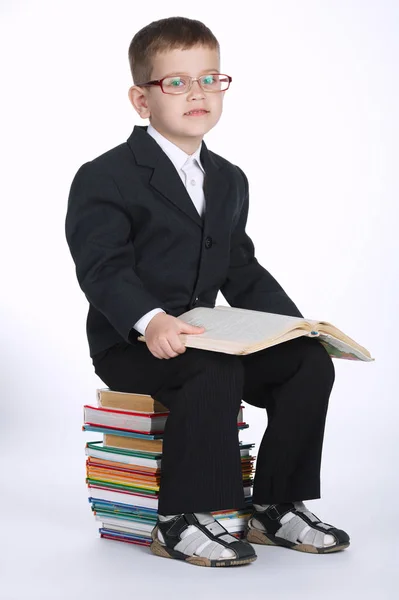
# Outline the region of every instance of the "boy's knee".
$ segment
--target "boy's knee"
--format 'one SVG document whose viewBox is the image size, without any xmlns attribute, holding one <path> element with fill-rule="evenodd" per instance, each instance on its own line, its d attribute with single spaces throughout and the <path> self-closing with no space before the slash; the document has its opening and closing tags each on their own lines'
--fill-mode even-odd
<svg viewBox="0 0 399 600">
<path fill-rule="evenodd" d="M 317 373 L 321 374 L 322 373 L 325 379 L 330 382 L 331 386 L 334 382 L 335 378 L 335 367 L 332 359 L 328 353 L 325 347 L 318 340 L 314 339 L 308 339 L 308 347 L 307 351 L 309 355 L 309 360 L 311 361 L 313 369 L 317 370 Z"/>
<path fill-rule="evenodd" d="M 219 377 L 223 376 L 232 379 L 243 379 L 244 375 L 244 370 L 238 356 L 224 353 L 217 352 L 205 351 L 204 363 L 204 367 L 209 373 Z"/>
<path fill-rule="evenodd" d="M 244 369 L 238 355 L 232 355 L 224 353 L 210 351 L 196 350 L 192 353 L 195 358 L 195 371 L 201 371 L 202 375 L 210 379 L 215 387 L 230 388 L 233 386 L 242 388 L 244 383 Z"/>
</svg>

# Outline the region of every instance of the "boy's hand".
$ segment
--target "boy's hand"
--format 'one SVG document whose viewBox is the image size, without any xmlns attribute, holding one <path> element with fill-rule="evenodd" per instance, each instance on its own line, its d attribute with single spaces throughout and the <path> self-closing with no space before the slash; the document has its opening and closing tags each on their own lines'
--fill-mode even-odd
<svg viewBox="0 0 399 600">
<path fill-rule="evenodd" d="M 186 351 L 186 348 L 179 338 L 179 334 L 183 333 L 188 334 L 199 334 L 205 331 L 205 327 L 192 326 L 181 320 L 165 313 L 157 313 L 151 320 L 147 326 L 145 332 L 145 339 L 147 346 L 152 354 L 157 358 L 162 359 L 167 359 L 178 356 Z"/>
</svg>

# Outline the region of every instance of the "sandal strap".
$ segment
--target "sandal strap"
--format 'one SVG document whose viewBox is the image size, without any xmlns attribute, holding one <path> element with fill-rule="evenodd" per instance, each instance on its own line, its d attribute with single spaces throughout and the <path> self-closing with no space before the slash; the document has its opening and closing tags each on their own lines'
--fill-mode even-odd
<svg viewBox="0 0 399 600">
<path fill-rule="evenodd" d="M 282 503 L 278 504 L 274 504 L 268 507 L 264 512 L 270 519 L 274 521 L 279 520 L 283 516 L 289 512 L 294 512 L 295 508 L 293 503 Z"/>
<path fill-rule="evenodd" d="M 293 503 L 279 503 L 281 504 L 269 506 L 266 510 L 261 512 L 255 511 L 252 516 L 262 522 L 262 515 L 265 515 L 269 520 L 269 526 L 264 523 L 268 532 L 275 535 L 283 525 L 281 525 L 280 520 L 284 515 L 290 512 L 301 519 L 303 522 L 311 528 L 325 534 L 327 533 L 331 535 L 335 538 L 337 545 L 347 543 L 349 542 L 349 536 L 345 531 L 338 529 L 332 525 L 321 521 L 317 516 L 306 509 L 306 513 L 297 509 Z"/>
<path fill-rule="evenodd" d="M 201 531 L 207 538 L 228 549 L 233 551 L 238 559 L 246 558 L 248 554 L 250 545 L 246 540 L 236 540 L 219 522 L 215 521 L 212 525 L 212 529 L 218 532 L 214 533 L 204 525 L 200 523 L 195 514 L 191 513 L 186 514 L 182 514 L 169 521 L 157 523 L 169 546 L 175 547 L 181 540 L 181 535 L 189 526 L 193 525 Z M 235 539 L 233 541 L 228 541 L 222 538 L 226 537 Z"/>
<path fill-rule="evenodd" d="M 216 534 L 205 526 L 200 523 L 195 514 L 189 513 L 180 515 L 176 520 L 172 520 L 171 527 L 167 530 L 167 534 L 173 536 L 180 537 L 180 535 L 188 526 L 193 525 L 197 527 L 202 531 L 207 534 L 208 537 L 218 537 L 226 534 L 231 535 L 220 523 L 216 521 L 212 524 L 212 528 L 218 530 L 218 533 Z"/>
<path fill-rule="evenodd" d="M 307 515 L 300 511 L 295 510 L 291 512 L 293 512 L 309 525 L 312 528 L 316 530 L 325 534 L 327 533 L 335 538 L 337 545 L 343 544 L 349 542 L 349 538 L 348 534 L 344 531 L 337 528 L 330 524 L 320 521 L 317 516 L 312 513 L 311 514 L 318 520 L 316 521 L 311 520 Z"/>
</svg>

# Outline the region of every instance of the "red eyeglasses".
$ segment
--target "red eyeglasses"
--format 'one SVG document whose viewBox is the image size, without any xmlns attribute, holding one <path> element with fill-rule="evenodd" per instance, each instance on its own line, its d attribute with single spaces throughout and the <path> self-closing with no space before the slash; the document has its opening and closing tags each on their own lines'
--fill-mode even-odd
<svg viewBox="0 0 399 600">
<path fill-rule="evenodd" d="M 197 78 L 186 75 L 178 75 L 166 77 L 159 80 L 155 80 L 143 83 L 135 84 L 139 87 L 154 86 L 160 86 L 163 93 L 170 94 L 180 94 L 187 93 L 191 88 L 194 81 L 197 81 L 204 92 L 222 92 L 228 89 L 233 78 L 229 75 L 216 73 L 217 74 L 207 74 Z"/>
</svg>

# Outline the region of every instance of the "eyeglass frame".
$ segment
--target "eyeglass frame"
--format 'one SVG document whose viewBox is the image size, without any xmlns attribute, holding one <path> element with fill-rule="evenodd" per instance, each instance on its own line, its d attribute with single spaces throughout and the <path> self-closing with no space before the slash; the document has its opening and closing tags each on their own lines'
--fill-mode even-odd
<svg viewBox="0 0 399 600">
<path fill-rule="evenodd" d="M 200 83 L 200 78 L 207 76 L 203 75 L 197 78 L 192 77 L 187 75 L 180 75 L 183 77 L 189 77 L 190 83 L 188 90 L 180 92 L 165 92 L 163 88 L 163 81 L 170 78 L 175 77 L 179 77 L 179 74 L 170 76 L 166 76 L 159 80 L 154 80 L 144 83 L 136 84 L 137 87 L 160 86 L 163 93 L 170 95 L 177 95 L 187 93 L 191 90 L 194 81 L 198 81 L 201 88 L 205 93 L 218 93 L 223 92 L 228 90 L 232 81 L 232 77 L 226 74 L 220 73 L 209 73 L 208 75 L 222 75 L 228 78 L 228 87 L 224 90 L 215 90 L 213 91 L 209 90 L 205 90 Z"/>
</svg>

